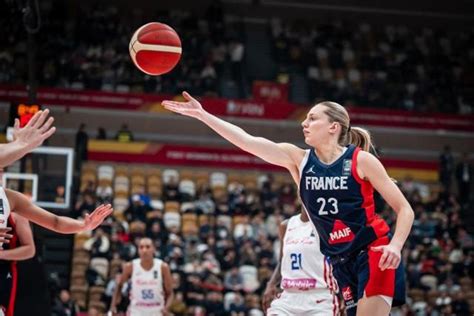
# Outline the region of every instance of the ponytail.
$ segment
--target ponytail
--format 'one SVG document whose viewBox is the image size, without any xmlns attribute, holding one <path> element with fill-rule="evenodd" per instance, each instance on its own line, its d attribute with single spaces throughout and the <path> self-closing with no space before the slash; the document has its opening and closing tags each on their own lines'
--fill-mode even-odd
<svg viewBox="0 0 474 316">
<path fill-rule="evenodd" d="M 338 122 L 341 127 L 341 131 L 339 135 L 338 141 L 339 145 L 344 146 L 352 144 L 358 147 L 367 152 L 370 152 L 377 156 L 375 148 L 372 142 L 371 135 L 366 129 L 358 127 L 351 127 L 349 115 L 346 109 L 341 105 L 337 103 L 329 101 L 324 101 L 316 105 L 321 105 L 327 107 L 323 112 L 327 115 L 330 122 Z"/>
<path fill-rule="evenodd" d="M 367 152 L 372 152 L 373 154 L 377 155 L 375 148 L 373 144 L 371 135 L 369 131 L 363 128 L 359 127 L 349 127 L 348 134 L 348 144 L 352 144 L 358 147 Z"/>
</svg>

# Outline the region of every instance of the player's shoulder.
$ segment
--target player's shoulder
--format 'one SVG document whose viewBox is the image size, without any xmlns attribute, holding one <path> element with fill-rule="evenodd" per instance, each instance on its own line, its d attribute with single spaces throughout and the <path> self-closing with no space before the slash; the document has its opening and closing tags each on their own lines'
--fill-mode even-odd
<svg viewBox="0 0 474 316">
<path fill-rule="evenodd" d="M 285 230 L 288 225 L 290 221 L 290 218 L 286 218 L 288 219 L 285 219 L 281 222 L 279 226 L 281 227 L 279 228 L 285 228 Z"/>
</svg>

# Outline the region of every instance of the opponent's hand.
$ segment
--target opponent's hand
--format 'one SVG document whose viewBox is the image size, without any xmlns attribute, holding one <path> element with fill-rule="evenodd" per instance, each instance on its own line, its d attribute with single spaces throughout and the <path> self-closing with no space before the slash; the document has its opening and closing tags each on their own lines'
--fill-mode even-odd
<svg viewBox="0 0 474 316">
<path fill-rule="evenodd" d="M 263 294 L 262 301 L 263 312 L 266 314 L 266 312 L 270 306 L 272 301 L 279 296 L 280 292 L 278 288 L 276 286 L 268 285 L 265 290 Z"/>
<path fill-rule="evenodd" d="M 187 116 L 193 117 L 199 119 L 204 112 L 201 104 L 189 94 L 186 92 L 181 93 L 187 102 L 182 102 L 166 100 L 161 103 L 167 110 Z"/>
<path fill-rule="evenodd" d="M 390 244 L 386 245 L 384 245 L 375 247 L 371 247 L 370 249 L 375 252 L 382 252 L 382 255 L 379 262 L 379 268 L 383 271 L 386 269 L 397 269 L 400 263 L 401 259 L 401 249 L 397 246 Z"/>
<path fill-rule="evenodd" d="M 42 145 L 44 141 L 52 135 L 56 131 L 56 127 L 51 127 L 54 121 L 53 117 L 48 118 L 49 112 L 48 108 L 43 111 L 38 111 L 23 128 L 20 128 L 20 123 L 19 119 L 15 119 L 14 127 L 13 132 L 13 140 L 21 143 L 30 151 Z"/>
<path fill-rule="evenodd" d="M 86 214 L 84 221 L 84 230 L 92 230 L 99 226 L 104 220 L 107 216 L 109 216 L 113 211 L 113 207 L 109 204 L 105 205 L 101 205 L 95 209 L 92 213 L 88 214 Z"/>
<path fill-rule="evenodd" d="M 4 228 L 0 228 L 0 243 L 9 243 L 11 238 L 13 238 L 13 235 L 8 233 L 11 231 L 11 227 L 8 227 Z"/>
</svg>

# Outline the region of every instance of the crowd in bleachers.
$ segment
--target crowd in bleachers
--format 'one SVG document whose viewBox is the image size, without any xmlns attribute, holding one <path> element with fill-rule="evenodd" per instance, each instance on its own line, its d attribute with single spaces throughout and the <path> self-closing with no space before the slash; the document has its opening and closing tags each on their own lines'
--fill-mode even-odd
<svg viewBox="0 0 474 316">
<path fill-rule="evenodd" d="M 327 22 L 285 22 L 275 19 L 271 24 L 271 34 L 273 41 L 273 52 L 281 73 L 301 73 L 307 77 L 312 99 L 328 99 L 343 103 L 374 107 L 381 107 L 438 112 L 471 112 L 474 105 L 474 79 L 471 75 L 474 58 L 474 33 L 472 29 L 454 30 L 424 27 L 412 28 L 401 25 L 377 25 L 364 22 L 335 21 Z"/>
<path fill-rule="evenodd" d="M 50 0 L 41 2 L 41 29 L 36 35 L 36 56 L 38 71 L 37 81 L 43 86 L 54 86 L 78 89 L 99 89 L 107 91 L 159 93 L 178 93 L 185 90 L 198 95 L 217 95 L 219 90 L 218 79 L 226 78 L 240 85 L 242 81 L 241 73 L 233 71 L 233 64 L 240 64 L 243 57 L 243 41 L 239 23 L 224 22 L 219 6 L 211 6 L 205 16 L 197 17 L 190 12 L 178 11 L 164 11 L 135 8 L 126 13 L 111 5 L 97 3 L 92 6 L 86 3 L 68 9 L 62 1 Z M 148 76 L 138 70 L 131 61 L 128 50 L 129 41 L 134 31 L 149 21 L 158 21 L 173 26 L 180 35 L 184 50 L 183 57 L 175 70 L 166 76 Z M 15 5 L 3 3 L 0 12 L 0 25 L 6 37 L 0 48 L 0 83 L 24 83 L 28 80 L 27 63 L 27 36 L 22 23 L 22 14 Z"/>
<path fill-rule="evenodd" d="M 88 164 L 83 168 L 81 193 L 75 208 L 78 216 L 93 209 L 97 203 L 112 202 L 115 208 L 114 216 L 91 235 L 76 235 L 70 292 L 80 307 L 107 310 L 122 262 L 137 257 L 137 242 L 141 236 L 151 237 L 156 245 L 157 255 L 168 263 L 172 271 L 176 296 L 171 311 L 176 315 L 241 315 L 262 315 L 260 298 L 279 255 L 278 226 L 282 220 L 298 212 L 299 204 L 294 186 L 285 175 L 266 175 L 188 170 L 161 169 L 156 167 L 128 169 L 124 166 L 94 165 Z M 415 210 L 416 218 L 413 229 L 403 255 L 407 271 L 409 302 L 402 310 L 396 311 L 394 315 L 468 315 L 474 310 L 474 293 L 472 285 L 474 274 L 474 247 L 472 235 L 468 234 L 460 218 L 462 208 L 455 195 L 442 190 L 436 185 L 426 185 L 406 179 L 399 184 Z M 393 227 L 395 215 L 381 199 L 377 199 L 377 208 Z M 126 298 L 126 286 L 123 293 Z"/>
<path fill-rule="evenodd" d="M 106 91 L 180 93 L 183 89 L 197 95 L 220 95 L 226 97 L 248 97 L 251 83 L 246 80 L 245 60 L 253 56 L 245 56 L 245 33 L 244 22 L 237 22 L 224 18 L 225 8 L 216 0 L 204 14 L 198 15 L 192 12 L 174 11 L 159 11 L 135 8 L 125 13 L 117 7 L 98 4 L 92 7 L 86 5 L 68 10 L 60 0 L 41 1 L 42 24 L 40 32 L 36 35 L 38 78 L 41 85 L 86 89 L 101 89 Z M 402 25 L 378 25 L 352 21 L 308 22 L 281 21 L 276 19 L 269 22 L 270 30 L 267 44 L 273 46 L 273 56 L 267 56 L 278 64 L 277 80 L 295 73 L 301 74 L 310 92 L 305 102 L 310 103 L 320 99 L 329 99 L 345 104 L 437 112 L 472 113 L 474 104 L 474 80 L 471 74 L 474 56 L 473 44 L 474 34 L 471 29 L 457 30 L 407 27 Z M 145 75 L 134 67 L 128 53 L 128 43 L 135 29 L 149 21 L 160 21 L 173 26 L 181 36 L 183 47 L 183 57 L 175 70 L 165 76 L 153 77 Z M 27 79 L 26 55 L 27 42 L 20 12 L 16 6 L 3 4 L 5 9 L 0 11 L 0 26 L 7 35 L 0 52 L 0 82 L 25 83 Z M 226 95 L 224 85 L 236 86 L 236 94 Z"/>
</svg>

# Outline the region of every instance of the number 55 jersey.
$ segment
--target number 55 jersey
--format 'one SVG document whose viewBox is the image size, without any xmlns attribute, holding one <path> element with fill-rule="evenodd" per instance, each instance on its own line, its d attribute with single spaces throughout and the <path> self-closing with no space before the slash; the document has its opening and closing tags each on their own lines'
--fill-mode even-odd
<svg viewBox="0 0 474 316">
<path fill-rule="evenodd" d="M 129 316 L 161 315 L 163 310 L 165 301 L 163 285 L 163 280 L 161 270 L 162 260 L 155 258 L 153 266 L 150 270 L 146 270 L 141 266 L 140 259 L 136 259 L 132 261 L 133 267 L 131 282 L 130 302 L 129 311 Z"/>
</svg>

